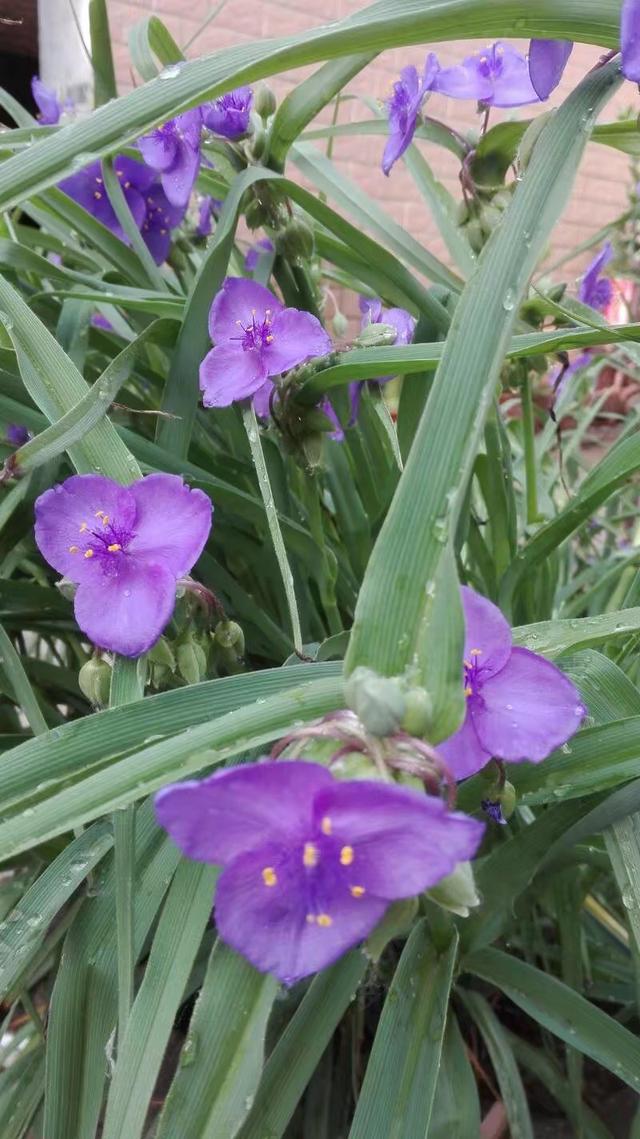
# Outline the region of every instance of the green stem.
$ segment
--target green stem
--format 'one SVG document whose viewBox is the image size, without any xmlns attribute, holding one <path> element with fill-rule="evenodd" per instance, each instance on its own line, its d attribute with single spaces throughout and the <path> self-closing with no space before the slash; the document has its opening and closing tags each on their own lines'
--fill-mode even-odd
<svg viewBox="0 0 640 1139">
<path fill-rule="evenodd" d="M 374 394 L 373 405 L 390 443 L 394 458 L 401 474 L 404 467 L 399 444 L 396 426 L 393 420 L 387 404 L 382 393 Z"/>
<path fill-rule="evenodd" d="M 522 408 L 522 421 L 525 467 L 526 491 L 526 516 L 528 524 L 538 523 L 541 519 L 539 511 L 537 495 L 537 465 L 535 445 L 535 424 L 530 377 L 525 373 L 522 380 L 521 390 Z"/>
<path fill-rule="evenodd" d="M 113 813 L 115 889 L 116 926 L 117 936 L 118 1006 L 118 1045 L 121 1045 L 133 1001 L 135 956 L 134 941 L 134 899 L 136 804 L 132 804 Z M 110 693 L 110 706 L 114 707 L 142 699 L 144 687 L 144 663 L 140 661 L 117 656 L 114 664 Z"/>
<path fill-rule="evenodd" d="M 302 637 L 293 577 L 289 564 L 263 452 L 256 417 L 252 407 L 248 404 L 242 411 L 244 424 L 258 481 L 276 557 L 284 587 L 292 630 L 294 648 L 297 653 L 302 653 Z"/>
</svg>

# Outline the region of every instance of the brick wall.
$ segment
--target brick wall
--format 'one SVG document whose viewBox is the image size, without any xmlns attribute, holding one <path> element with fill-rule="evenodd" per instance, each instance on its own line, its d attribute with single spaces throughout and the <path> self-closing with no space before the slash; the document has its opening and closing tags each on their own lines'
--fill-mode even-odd
<svg viewBox="0 0 640 1139">
<path fill-rule="evenodd" d="M 207 0 L 107 0 L 122 91 L 131 85 L 127 40 L 130 28 L 147 14 L 156 14 L 165 22 L 180 46 L 190 44 L 185 53 L 191 57 L 245 42 L 301 32 L 320 24 L 346 17 L 366 6 L 364 0 L 324 0 L 319 8 L 303 0 L 230 0 L 209 25 L 202 27 L 215 5 Z M 630 177 L 627 156 L 592 143 L 581 166 L 571 202 L 553 237 L 553 258 L 567 253 L 624 210 Z M 333 153 L 342 170 L 367 194 L 379 201 L 396 219 L 443 259 L 447 257 L 437 232 L 408 172 L 400 162 L 387 180 L 378 167 L 384 143 L 380 137 L 337 139 Z M 385 99 L 401 67 L 408 63 L 422 64 L 425 48 L 411 48 L 386 51 L 350 83 L 349 93 L 356 98 L 341 103 L 340 122 L 357 121 L 371 116 L 360 96 Z M 476 124 L 475 104 L 435 97 L 429 102 L 429 113 L 458 127 Z M 459 198 L 458 170 L 452 156 L 425 142 L 421 145 L 438 178 Z M 553 101 L 557 102 L 598 59 L 597 49 L 577 44 L 560 89 Z M 626 83 L 607 109 L 605 120 L 612 120 L 637 100 L 632 86 Z M 434 46 L 444 66 L 454 62 L 479 44 L 461 43 Z M 281 98 L 309 69 L 269 81 Z M 509 114 L 530 116 L 529 108 Z M 575 262 L 576 269 L 584 262 L 584 257 Z"/>
</svg>

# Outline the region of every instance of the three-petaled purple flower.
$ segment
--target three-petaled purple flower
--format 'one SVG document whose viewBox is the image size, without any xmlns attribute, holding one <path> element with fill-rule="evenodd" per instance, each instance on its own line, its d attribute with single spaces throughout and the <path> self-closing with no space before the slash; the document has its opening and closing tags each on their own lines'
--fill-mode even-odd
<svg viewBox="0 0 640 1139">
<path fill-rule="evenodd" d="M 60 182 L 58 187 L 62 190 L 123 241 L 128 240 L 118 220 L 105 188 L 100 161 L 96 161 Z M 155 178 L 155 172 L 143 163 L 120 154 L 114 161 L 114 170 L 123 192 L 125 200 L 137 226 L 141 227 L 146 215 L 145 195 Z"/>
<path fill-rule="evenodd" d="M 554 665 L 541 656 L 523 648 L 513 646 L 510 626 L 497 606 L 465 586 L 462 593 L 466 629 L 464 659 L 464 682 L 467 701 L 465 720 L 461 728 L 445 742 L 438 744 L 438 750 L 457 779 L 466 778 L 481 769 L 493 757 L 511 762 L 526 761 L 539 762 L 564 743 L 577 731 L 586 712 L 579 693 L 571 681 Z"/>
<path fill-rule="evenodd" d="M 45 85 L 38 76 L 33 76 L 31 82 L 31 90 L 33 98 L 38 108 L 37 118 L 42 125 L 58 125 L 63 109 L 56 95 L 55 91 Z"/>
<path fill-rule="evenodd" d="M 578 292 L 578 299 L 583 303 L 598 311 L 603 312 L 608 306 L 613 298 L 614 290 L 613 282 L 607 277 L 601 275 L 603 270 L 613 257 L 613 249 L 611 243 L 607 242 L 592 261 L 581 279 Z"/>
<path fill-rule="evenodd" d="M 393 93 L 386 105 L 389 123 L 389 137 L 383 154 L 382 167 L 384 174 L 388 176 L 395 162 L 405 153 L 412 141 L 415 131 L 418 117 L 428 93 L 433 90 L 440 70 L 435 54 L 428 53 L 422 77 L 414 66 L 409 66 L 402 69 L 399 81 L 394 84 Z"/>
<path fill-rule="evenodd" d="M 321 356 L 332 350 L 331 340 L 318 319 L 309 313 L 292 308 L 285 308 L 267 288 L 253 281 L 230 277 L 225 280 L 212 305 L 209 317 L 209 332 L 214 345 L 200 365 L 200 387 L 203 393 L 203 404 L 208 407 L 221 407 L 257 394 L 261 406 L 268 402 L 274 386 L 271 377 L 278 376 L 312 357 Z"/>
<path fill-rule="evenodd" d="M 266 761 L 223 771 L 207 779 L 170 786 L 159 792 L 155 801 L 157 819 L 187 857 L 224 866 L 216 891 L 215 916 L 220 937 L 261 971 L 273 973 L 288 985 L 325 967 L 368 936 L 393 900 L 415 896 L 452 872 L 457 863 L 473 858 L 485 828 L 463 814 L 450 812 L 441 800 L 392 784 L 366 780 L 338 782 L 324 766 L 304 761 Z"/>
<path fill-rule="evenodd" d="M 201 159 L 200 145 L 202 121 L 201 110 L 197 108 L 186 112 L 167 122 L 149 134 L 138 139 L 138 146 L 146 163 L 160 174 L 162 186 L 168 200 L 173 206 L 186 207 L 199 171 Z"/>
<path fill-rule="evenodd" d="M 545 101 L 559 84 L 574 45 L 571 41 L 542 39 L 532 39 L 530 45 L 528 58 L 529 72 L 532 85 L 540 100 Z"/>
<path fill-rule="evenodd" d="M 509 44 L 499 41 L 463 60 L 461 64 L 439 70 L 434 88 L 440 93 L 456 99 L 474 99 L 486 106 L 505 107 L 515 107 L 540 101 L 531 81 L 527 59 Z"/>
<path fill-rule="evenodd" d="M 32 438 L 31 433 L 26 426 L 18 424 L 8 424 L 6 428 L 6 440 L 9 445 L 18 448 L 22 446 Z"/>
<path fill-rule="evenodd" d="M 169 253 L 172 237 L 172 232 L 180 223 L 184 216 L 186 207 L 173 205 L 169 200 L 160 181 L 156 181 L 151 184 L 145 195 L 145 216 L 141 226 L 141 232 L 143 239 L 155 261 L 159 265 L 165 262 Z"/>
<path fill-rule="evenodd" d="M 408 344 L 412 341 L 415 329 L 415 320 L 408 311 L 400 308 L 384 309 L 380 298 L 367 298 L 361 296 L 359 302 L 360 311 L 362 315 L 361 322 L 362 330 L 371 324 L 382 324 L 389 325 L 396 330 L 395 344 Z M 353 426 L 357 420 L 359 412 L 362 389 L 367 381 L 353 381 L 348 387 L 350 403 L 350 417 L 348 426 Z M 394 377 L 384 376 L 376 379 L 375 383 L 384 384 Z"/>
<path fill-rule="evenodd" d="M 35 502 L 35 536 L 38 547 L 48 563 L 78 586 L 74 602 L 77 624 L 97 647 L 131 657 L 139 656 L 153 646 L 170 619 L 174 608 L 177 581 L 189 572 L 203 549 L 211 528 L 212 504 L 202 490 L 192 490 L 177 476 L 160 473 L 148 475 L 126 488 L 107 478 L 92 474 L 73 476 L 41 495 Z"/>
<path fill-rule="evenodd" d="M 244 263 L 244 267 L 247 272 L 253 272 L 256 268 L 262 254 L 274 252 L 274 246 L 270 238 L 264 237 L 255 242 L 248 250 L 245 256 Z"/>
<path fill-rule="evenodd" d="M 230 140 L 235 140 L 247 134 L 249 129 L 253 95 L 251 87 L 243 86 L 221 96 L 213 101 L 202 106 L 202 119 L 205 126 L 214 133 Z"/>
</svg>

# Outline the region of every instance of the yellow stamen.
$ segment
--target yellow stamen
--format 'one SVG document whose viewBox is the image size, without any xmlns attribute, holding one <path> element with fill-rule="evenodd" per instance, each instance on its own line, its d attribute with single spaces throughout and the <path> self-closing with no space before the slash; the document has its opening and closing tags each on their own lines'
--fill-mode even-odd
<svg viewBox="0 0 640 1139">
<path fill-rule="evenodd" d="M 120 544 L 116 543 L 112 544 L 107 547 L 108 552 L 117 552 L 121 550 L 122 548 Z"/>
<path fill-rule="evenodd" d="M 464 690 L 464 696 L 469 697 L 473 695 L 473 690 L 471 686 L 466 686 Z"/>
<path fill-rule="evenodd" d="M 94 198 L 99 201 L 102 197 L 102 193 L 99 191 L 94 191 Z"/>
<path fill-rule="evenodd" d="M 353 897 L 356 898 L 362 897 L 365 893 L 365 888 L 359 885 L 355 885 L 350 887 L 350 891 Z"/>
<path fill-rule="evenodd" d="M 333 923 L 333 919 L 328 914 L 322 913 L 317 916 L 317 924 L 322 927 L 330 927 Z"/>
<path fill-rule="evenodd" d="M 316 920 L 316 919 L 315 915 L 311 914 L 307 914 L 306 917 L 306 922 L 309 924 L 314 924 Z"/>
<path fill-rule="evenodd" d="M 354 859 L 354 852 L 352 846 L 346 845 L 342 847 L 340 854 L 340 865 L 347 866 L 351 865 Z"/>
<path fill-rule="evenodd" d="M 87 548 L 84 553 L 84 557 L 88 559 L 93 557 L 94 556 L 94 552 L 92 548 Z"/>
<path fill-rule="evenodd" d="M 78 552 L 79 551 L 79 547 L 75 545 L 73 545 L 69 547 L 69 552 L 74 554 Z"/>
<path fill-rule="evenodd" d="M 332 824 L 331 820 L 328 816 L 324 816 L 321 821 L 321 830 L 324 835 L 331 835 L 332 831 Z"/>
<path fill-rule="evenodd" d="M 272 867 L 267 867 L 262 870 L 262 878 L 265 886 L 272 887 L 277 884 L 277 875 Z"/>
<path fill-rule="evenodd" d="M 85 532 L 88 528 L 88 524 L 84 521 L 80 526 L 79 530 L 81 534 L 82 533 Z"/>
<path fill-rule="evenodd" d="M 95 517 L 100 518 L 104 517 L 104 512 L 105 511 L 99 510 L 95 512 Z"/>
<path fill-rule="evenodd" d="M 273 342 L 274 338 L 275 337 L 271 334 L 270 334 L 265 337 L 265 343 L 269 344 Z"/>
<path fill-rule="evenodd" d="M 476 657 L 482 655 L 482 650 L 477 648 L 475 648 L 470 650 L 470 655 Z"/>
<path fill-rule="evenodd" d="M 303 857 L 303 865 L 307 868 L 312 868 L 316 866 L 319 858 L 317 847 L 312 843 L 309 842 L 304 844 Z"/>
<path fill-rule="evenodd" d="M 102 523 L 103 527 L 107 526 L 109 522 L 109 516 L 105 514 L 104 514 L 102 519 Z"/>
</svg>

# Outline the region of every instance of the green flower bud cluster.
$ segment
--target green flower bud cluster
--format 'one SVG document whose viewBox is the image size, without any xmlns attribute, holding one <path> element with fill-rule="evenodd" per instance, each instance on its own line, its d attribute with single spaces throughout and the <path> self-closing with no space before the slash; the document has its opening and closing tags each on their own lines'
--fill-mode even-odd
<svg viewBox="0 0 640 1139">
<path fill-rule="evenodd" d="M 512 192 L 508 188 L 504 188 L 490 196 L 483 193 L 470 201 L 461 203 L 458 209 L 457 220 L 458 225 L 464 232 L 473 251 L 479 254 L 495 229 L 501 223 L 504 212 L 508 207 L 512 199 Z"/>
<path fill-rule="evenodd" d="M 83 664 L 79 671 L 78 678 L 78 683 L 82 693 L 95 709 L 106 708 L 109 703 L 110 689 L 112 670 L 112 665 L 100 657 L 93 656 Z"/>
</svg>

